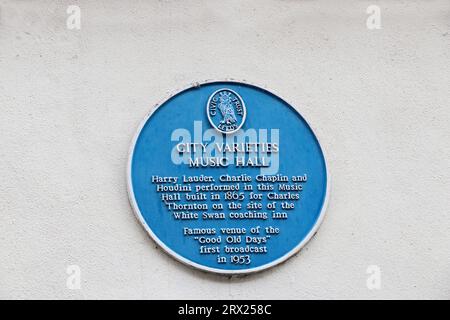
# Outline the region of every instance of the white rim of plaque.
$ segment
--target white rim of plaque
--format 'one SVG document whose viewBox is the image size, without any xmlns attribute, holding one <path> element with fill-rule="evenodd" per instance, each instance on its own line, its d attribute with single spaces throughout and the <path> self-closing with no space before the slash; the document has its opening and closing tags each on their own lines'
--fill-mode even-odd
<svg viewBox="0 0 450 320">
<path fill-rule="evenodd" d="M 158 103 L 154 105 L 151 110 L 141 122 L 136 131 L 132 139 L 131 145 L 128 153 L 127 170 L 127 183 L 128 197 L 134 213 L 141 224 L 155 243 L 176 260 L 190 267 L 217 274 L 228 275 L 240 275 L 254 273 L 269 269 L 288 260 L 290 258 L 298 253 L 314 236 L 317 232 L 324 218 L 329 201 L 330 185 L 330 178 L 325 151 L 321 145 L 317 134 L 303 116 L 289 103 L 280 96 L 272 91 L 264 87 L 248 81 L 231 79 L 220 80 L 206 80 L 202 82 L 195 82 L 170 94 Z M 324 159 L 326 172 L 327 182 L 325 198 L 319 216 L 311 230 L 301 242 L 283 256 L 269 263 L 253 268 L 238 270 L 227 270 L 209 267 L 192 261 L 183 257 L 174 251 L 158 238 L 145 221 L 144 217 L 140 211 L 135 198 L 131 177 L 132 161 L 137 140 L 143 128 L 149 119 L 157 109 L 174 96 L 192 88 L 197 88 L 203 85 L 214 83 L 220 83 L 222 82 L 228 82 L 253 86 L 269 93 L 280 99 L 291 107 L 305 122 L 313 133 L 322 152 Z"/>
<path fill-rule="evenodd" d="M 219 132 L 225 134 L 231 134 L 236 132 L 241 129 L 241 128 L 245 122 L 247 114 L 245 103 L 243 99 L 238 93 L 231 89 L 224 87 L 213 92 L 210 96 L 207 102 L 206 107 L 206 111 L 208 119 L 213 128 L 217 130 Z M 209 107 L 211 100 L 215 94 L 222 91 L 228 91 L 232 93 L 237 96 L 240 100 L 242 104 L 243 110 L 243 116 L 240 124 L 235 130 L 231 131 L 226 131 L 220 130 L 211 118 L 209 111 Z"/>
</svg>

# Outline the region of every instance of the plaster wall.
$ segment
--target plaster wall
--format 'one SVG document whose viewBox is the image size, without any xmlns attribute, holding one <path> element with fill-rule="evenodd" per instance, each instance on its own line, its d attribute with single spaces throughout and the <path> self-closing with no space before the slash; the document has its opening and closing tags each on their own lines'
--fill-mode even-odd
<svg viewBox="0 0 450 320">
<path fill-rule="evenodd" d="M 414 1 L 328 1 L 324 0 L 180 1 L 22 1 L 0 0 L 0 298 L 129 299 L 206 299 L 417 298 L 450 298 L 450 89 L 450 2 L 446 0 Z M 327 155 L 332 184 L 328 212 L 318 234 L 299 254 L 278 267 L 248 277 L 231 279 L 188 269 L 158 249 L 134 217 L 127 198 L 126 181 L 127 154 L 134 131 L 151 108 L 169 94 L 195 81 L 226 78 L 245 80 L 270 88 L 295 106 L 315 130 Z M 67 6 L 76 4 L 81 10 L 81 30 L 66 28 Z M 71 290 L 66 286 L 68 265 L 81 267 L 81 290 Z M 366 286 L 368 266 L 377 265 L 381 272 L 381 288 L 372 290 Z M 367 29 L 368 6 L 377 5 L 381 11 L 381 29 Z"/>
</svg>

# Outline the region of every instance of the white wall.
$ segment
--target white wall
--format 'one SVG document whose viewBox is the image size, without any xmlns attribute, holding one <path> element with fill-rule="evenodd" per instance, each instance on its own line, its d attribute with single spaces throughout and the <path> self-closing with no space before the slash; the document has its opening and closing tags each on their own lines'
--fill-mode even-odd
<svg viewBox="0 0 450 320">
<path fill-rule="evenodd" d="M 327 1 L 323 0 L 183 1 L 0 1 L 0 298 L 194 298 L 269 298 L 450 298 L 450 105 L 450 1 Z M 295 105 L 315 129 L 327 153 L 332 180 L 330 207 L 317 236 L 296 256 L 284 264 L 262 273 L 235 280 L 191 270 L 158 250 L 133 215 L 127 199 L 125 170 L 128 148 L 136 127 L 153 105 L 175 90 L 195 81 L 229 77 L 247 80 L 270 88 Z M 81 7 L 81 30 L 66 29 L 67 5 L 76 4 Z M 366 8 L 373 3 L 381 8 L 382 30 L 368 30 Z M 69 290 L 66 286 L 68 264 L 81 267 L 81 290 Z M 366 286 L 368 265 L 381 267 L 381 290 L 369 290 Z"/>
</svg>

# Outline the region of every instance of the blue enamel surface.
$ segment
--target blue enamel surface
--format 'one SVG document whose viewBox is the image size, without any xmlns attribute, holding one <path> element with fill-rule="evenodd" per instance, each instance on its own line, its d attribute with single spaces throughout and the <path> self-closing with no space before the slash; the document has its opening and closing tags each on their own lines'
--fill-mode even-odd
<svg viewBox="0 0 450 320">
<path fill-rule="evenodd" d="M 322 151 L 312 130 L 302 117 L 288 104 L 276 96 L 260 88 L 250 85 L 231 82 L 214 82 L 185 90 L 172 97 L 160 106 L 146 122 L 137 138 L 131 161 L 131 184 L 136 203 L 145 222 L 161 242 L 183 258 L 206 267 L 224 270 L 241 270 L 259 267 L 270 263 L 290 253 L 308 234 L 317 222 L 325 200 L 327 185 L 326 165 Z M 177 142 L 171 141 L 172 131 L 177 128 L 185 128 L 193 131 L 194 121 L 202 121 L 203 131 L 211 128 L 206 112 L 206 106 L 208 99 L 213 92 L 224 87 L 229 88 L 238 93 L 245 103 L 247 114 L 242 130 L 250 128 L 279 129 L 279 173 L 290 177 L 307 173 L 308 180 L 300 194 L 300 200 L 295 202 L 296 208 L 290 211 L 288 220 L 220 220 L 203 220 L 191 221 L 175 220 L 161 200 L 151 179 L 153 175 L 166 176 L 198 175 L 202 174 L 217 177 L 223 174 L 238 175 L 245 173 L 254 177 L 260 173 L 260 168 L 236 168 L 233 164 L 226 168 L 190 168 L 186 164 L 174 165 L 171 160 L 171 152 Z M 184 236 L 182 232 L 184 226 L 195 228 L 245 227 L 249 229 L 257 225 L 279 227 L 282 232 L 267 243 L 268 254 L 253 254 L 251 265 L 217 264 L 216 255 L 203 255 L 198 252 L 199 244 L 190 237 Z M 269 200 L 264 200 L 263 205 L 267 204 Z"/>
</svg>

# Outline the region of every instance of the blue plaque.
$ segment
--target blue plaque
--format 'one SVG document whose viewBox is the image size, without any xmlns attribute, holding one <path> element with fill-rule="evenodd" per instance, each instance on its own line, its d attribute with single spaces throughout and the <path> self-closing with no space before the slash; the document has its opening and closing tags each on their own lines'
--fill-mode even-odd
<svg viewBox="0 0 450 320">
<path fill-rule="evenodd" d="M 190 87 L 174 95 L 155 107 L 142 123 L 133 140 L 128 163 L 128 190 L 131 204 L 139 220 L 156 243 L 176 259 L 191 266 L 207 271 L 225 274 L 234 274 L 256 272 L 281 263 L 300 250 L 316 232 L 323 218 L 327 200 L 329 185 L 324 154 L 315 135 L 309 125 L 291 105 L 267 90 L 250 84 L 232 81 L 211 81 Z"/>
</svg>

